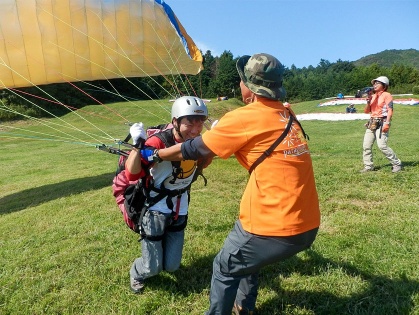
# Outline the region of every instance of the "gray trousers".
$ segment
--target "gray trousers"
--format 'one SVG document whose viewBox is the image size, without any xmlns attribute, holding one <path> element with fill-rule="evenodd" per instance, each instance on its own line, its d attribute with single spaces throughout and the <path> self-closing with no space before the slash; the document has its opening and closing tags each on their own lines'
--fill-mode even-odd
<svg viewBox="0 0 419 315">
<path fill-rule="evenodd" d="M 245 309 L 254 310 L 258 291 L 258 278 L 259 270 L 263 267 L 286 259 L 311 246 L 317 234 L 318 228 L 309 231 L 295 236 L 285 237 L 280 237 L 260 236 L 249 233 L 243 230 L 240 221 L 236 221 L 235 226 L 228 236 L 221 250 L 214 259 L 210 295 L 210 308 L 206 314 L 209 315 L 231 315 L 234 302 Z"/>
<path fill-rule="evenodd" d="M 373 162 L 373 157 L 372 148 L 375 141 L 377 141 L 377 145 L 380 150 L 390 162 L 393 165 L 400 165 L 403 163 L 397 157 L 394 151 L 387 145 L 388 139 L 388 133 L 382 133 L 380 138 L 380 129 L 373 131 L 366 129 L 363 142 L 363 159 L 364 167 L 372 169 L 374 167 Z"/>
<path fill-rule="evenodd" d="M 158 274 L 163 270 L 171 272 L 177 270 L 180 266 L 184 242 L 184 230 L 172 232 L 166 230 L 167 226 L 171 223 L 172 218 L 172 214 L 166 214 L 156 211 L 147 211 L 143 219 L 143 227 L 147 235 L 158 236 L 163 236 L 162 240 L 158 241 L 152 241 L 145 239 L 141 240 L 142 255 L 143 256 L 136 258 L 132 265 L 130 272 L 131 278 L 136 278 L 145 279 Z M 174 226 L 183 224 L 187 216 L 179 216 Z"/>
</svg>

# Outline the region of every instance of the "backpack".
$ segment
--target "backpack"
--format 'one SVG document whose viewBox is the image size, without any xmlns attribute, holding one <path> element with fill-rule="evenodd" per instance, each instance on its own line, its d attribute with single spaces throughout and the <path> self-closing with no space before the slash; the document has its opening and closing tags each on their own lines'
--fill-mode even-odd
<svg viewBox="0 0 419 315">
<path fill-rule="evenodd" d="M 171 197 L 180 196 L 185 192 L 189 193 L 191 184 L 182 189 L 176 190 L 170 190 L 163 187 L 154 187 L 153 177 L 150 174 L 148 166 L 142 164 L 142 169 L 146 172 L 145 176 L 136 181 L 129 181 L 126 176 L 125 171 L 125 164 L 128 154 L 120 156 L 116 173 L 114 178 L 112 187 L 114 196 L 117 204 L 123 216 L 126 225 L 133 231 L 140 234 L 142 238 L 149 238 L 141 229 L 141 225 L 142 219 L 148 208 L 152 206 L 167 196 L 166 200 L 168 208 L 173 210 L 174 206 Z M 173 128 L 171 124 L 164 124 L 147 128 L 147 137 L 156 136 L 164 143 L 165 147 L 169 147 L 175 144 L 173 137 Z M 173 175 L 175 179 L 180 172 L 180 162 L 174 160 L 172 163 Z M 206 186 L 206 180 L 202 173 L 202 169 L 197 168 L 192 183 L 196 180 L 197 176 L 201 175 L 204 179 Z M 157 196 L 151 197 L 150 190 L 157 192 Z M 178 218 L 176 214 L 173 219 L 174 221 Z M 128 135 L 126 141 L 130 140 Z M 185 227 L 179 227 L 180 229 Z"/>
</svg>

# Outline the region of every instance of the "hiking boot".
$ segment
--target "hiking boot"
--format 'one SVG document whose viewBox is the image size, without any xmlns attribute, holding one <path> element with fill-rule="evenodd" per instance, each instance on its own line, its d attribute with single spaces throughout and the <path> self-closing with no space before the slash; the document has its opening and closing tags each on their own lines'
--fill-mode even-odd
<svg viewBox="0 0 419 315">
<path fill-rule="evenodd" d="M 374 168 L 370 167 L 364 167 L 361 171 L 360 169 L 360 173 L 364 173 L 374 171 Z"/>
<path fill-rule="evenodd" d="M 130 281 L 130 287 L 132 291 L 133 292 L 137 294 L 141 292 L 144 287 L 144 280 L 139 278 L 131 278 Z"/>
<path fill-rule="evenodd" d="M 393 165 L 392 168 L 392 172 L 395 173 L 400 172 L 402 169 L 402 165 Z"/>
<path fill-rule="evenodd" d="M 253 315 L 255 314 L 254 311 L 250 311 L 246 309 L 244 309 L 235 303 L 234 304 L 232 311 L 234 315 Z"/>
</svg>

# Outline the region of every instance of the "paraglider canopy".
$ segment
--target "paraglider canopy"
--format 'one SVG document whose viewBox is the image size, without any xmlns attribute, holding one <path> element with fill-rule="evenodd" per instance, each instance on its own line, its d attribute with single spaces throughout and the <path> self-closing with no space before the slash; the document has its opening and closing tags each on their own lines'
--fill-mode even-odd
<svg viewBox="0 0 419 315">
<path fill-rule="evenodd" d="M 63 0 L 55 1 L 33 0 L 0 0 L 0 88 L 20 87 L 72 81 L 84 81 L 115 78 L 153 76 L 165 74 L 197 74 L 202 68 L 202 55 L 169 6 L 162 0 Z"/>
</svg>

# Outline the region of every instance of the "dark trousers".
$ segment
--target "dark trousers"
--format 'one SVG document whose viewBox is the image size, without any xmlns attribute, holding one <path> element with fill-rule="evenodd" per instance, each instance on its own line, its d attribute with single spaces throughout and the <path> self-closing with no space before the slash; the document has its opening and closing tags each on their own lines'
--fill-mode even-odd
<svg viewBox="0 0 419 315">
<path fill-rule="evenodd" d="M 231 315 L 232 308 L 235 301 L 242 307 L 249 310 L 254 310 L 258 291 L 258 273 L 262 267 L 284 260 L 310 247 L 314 240 L 317 234 L 318 228 L 309 231 L 298 235 L 287 237 L 276 237 L 255 235 L 244 231 L 239 221 L 236 221 L 235 226 L 228 236 L 222 248 L 215 258 L 213 264 L 213 271 L 211 283 L 210 300 L 210 308 L 206 314 L 209 315 Z"/>
</svg>

